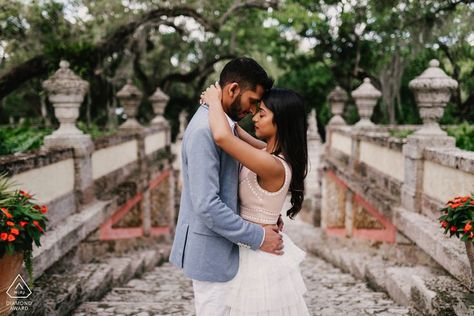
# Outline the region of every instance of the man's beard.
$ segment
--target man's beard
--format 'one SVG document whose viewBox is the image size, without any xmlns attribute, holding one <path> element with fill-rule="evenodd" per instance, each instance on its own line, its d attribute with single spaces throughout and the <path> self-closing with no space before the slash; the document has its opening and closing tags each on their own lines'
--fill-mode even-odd
<svg viewBox="0 0 474 316">
<path fill-rule="evenodd" d="M 240 121 L 241 119 L 239 116 L 239 115 L 241 111 L 241 94 L 239 94 L 229 107 L 229 109 L 227 115 L 234 121 Z"/>
</svg>

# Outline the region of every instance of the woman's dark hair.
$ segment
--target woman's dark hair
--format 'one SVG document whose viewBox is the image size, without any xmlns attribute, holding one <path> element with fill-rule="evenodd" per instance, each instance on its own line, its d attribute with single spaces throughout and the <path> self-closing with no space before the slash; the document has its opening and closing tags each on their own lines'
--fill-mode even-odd
<svg viewBox="0 0 474 316">
<path fill-rule="evenodd" d="M 281 153 L 286 161 L 290 166 L 292 171 L 292 177 L 289 189 L 291 193 L 291 202 L 292 206 L 287 212 L 287 216 L 293 219 L 301 209 L 304 197 L 304 180 L 307 174 L 308 157 L 307 148 L 307 124 L 305 104 L 303 98 L 297 93 L 291 90 L 277 88 L 273 88 L 264 94 L 263 101 L 266 107 L 273 112 L 273 123 L 277 126 L 276 141 L 276 147 L 273 153 L 277 155 Z"/>
</svg>

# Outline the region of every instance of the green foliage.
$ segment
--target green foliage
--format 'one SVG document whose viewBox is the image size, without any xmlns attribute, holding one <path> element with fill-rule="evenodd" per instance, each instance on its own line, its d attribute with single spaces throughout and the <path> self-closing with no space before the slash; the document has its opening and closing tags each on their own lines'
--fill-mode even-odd
<svg viewBox="0 0 474 316">
<path fill-rule="evenodd" d="M 395 130 L 389 130 L 389 132 L 390 136 L 403 139 L 407 137 L 415 132 L 415 130 L 399 130 L 393 129 Z"/>
<path fill-rule="evenodd" d="M 130 21 L 138 21 L 155 9 L 163 7 L 171 8 L 186 5 L 214 23 L 235 4 L 234 0 L 213 1 L 209 0 L 137 0 L 133 1 L 57 0 L 32 1 L 12 0 L 2 6 L 0 13 L 0 76 L 33 56 L 42 54 L 47 56 L 49 75 L 57 69 L 59 59 L 64 58 L 69 60 L 74 71 L 90 83 L 91 89 L 81 109 L 80 120 L 87 123 L 92 135 L 101 135 L 101 131 L 116 125 L 115 107 L 120 106 L 115 98 L 116 94 L 129 77 L 146 94 L 138 112 L 138 120 L 144 124 L 154 116 L 147 98 L 158 85 L 171 97 L 164 116 L 170 120 L 174 136 L 177 131 L 179 113 L 183 110 L 193 113 L 201 90 L 216 79 L 225 60 L 208 69 L 202 66 L 212 59 L 224 55 L 245 55 L 253 57 L 275 78 L 278 86 L 295 89 L 305 97 L 309 107 L 317 110 L 318 125 L 322 136 L 330 114 L 326 96 L 338 84 L 349 93 L 361 83 L 364 77 L 369 77 L 377 88 L 384 92 L 384 96 L 375 109 L 373 119 L 376 123 L 421 124 L 419 112 L 408 85 L 409 81 L 424 71 L 432 58 L 439 59 L 444 70 L 459 82 L 460 88 L 455 92 L 442 120 L 441 124 L 457 124 L 461 121 L 474 122 L 474 47 L 470 38 L 474 21 L 473 5 L 462 2 L 446 5 L 434 0 L 406 2 L 402 0 L 354 2 L 335 0 L 294 0 L 280 1 L 278 9 L 268 10 L 245 9 L 229 15 L 218 32 L 202 32 L 202 26 L 190 31 L 187 27 L 192 24 L 199 25 L 199 20 L 167 17 L 166 28 L 159 19 L 142 24 L 131 36 L 120 42 L 124 47 L 113 53 L 97 54 L 94 49 L 98 43 L 104 43 L 110 34 L 118 30 L 125 30 Z M 45 120 L 54 121 L 52 108 L 43 95 L 41 84 L 46 76 L 32 79 L 2 100 L 0 107 L 0 124 L 6 124 L 11 118 L 44 116 Z M 348 123 L 355 123 L 359 118 L 353 100 L 349 100 L 344 115 Z M 193 78 L 164 80 L 168 75 L 191 73 L 196 68 Z M 41 103 L 45 103 L 46 113 L 41 112 Z M 112 42 L 105 46 L 117 45 Z"/>
<path fill-rule="evenodd" d="M 77 127 L 85 133 L 88 134 L 94 139 L 115 134 L 119 130 L 115 129 L 108 129 L 102 128 L 96 124 L 91 124 L 87 125 L 87 124 L 81 121 L 77 123 Z"/>
<path fill-rule="evenodd" d="M 7 126 L 3 127 L 0 127 L 0 155 L 5 155 L 32 150 L 40 148 L 43 143 L 43 138 L 52 132 L 52 128 L 41 128 L 25 124 L 18 127 L 11 127 Z"/>
<path fill-rule="evenodd" d="M 465 196 L 463 197 L 459 196 L 447 202 L 446 206 L 440 210 L 443 215 L 439 217 L 439 219 L 441 226 L 444 230 L 444 235 L 449 233 L 449 237 L 455 236 L 463 241 L 467 241 L 468 240 L 474 243 L 474 236 L 472 224 L 474 220 L 474 196 Z"/>
<path fill-rule="evenodd" d="M 470 151 L 474 151 L 474 125 L 471 125 L 464 121 L 461 125 L 448 127 L 447 126 L 446 130 L 449 136 L 455 137 L 456 141 L 456 146 L 462 149 Z"/>
</svg>

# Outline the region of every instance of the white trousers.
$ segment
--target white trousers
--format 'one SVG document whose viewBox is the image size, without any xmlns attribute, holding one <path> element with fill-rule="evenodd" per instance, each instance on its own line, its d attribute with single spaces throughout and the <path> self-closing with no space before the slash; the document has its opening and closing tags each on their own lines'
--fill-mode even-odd
<svg viewBox="0 0 474 316">
<path fill-rule="evenodd" d="M 225 316 L 229 314 L 229 307 L 224 304 L 227 295 L 229 290 L 228 287 L 228 282 L 208 282 L 204 281 L 192 280 L 193 284 L 195 304 L 196 316 Z"/>
</svg>

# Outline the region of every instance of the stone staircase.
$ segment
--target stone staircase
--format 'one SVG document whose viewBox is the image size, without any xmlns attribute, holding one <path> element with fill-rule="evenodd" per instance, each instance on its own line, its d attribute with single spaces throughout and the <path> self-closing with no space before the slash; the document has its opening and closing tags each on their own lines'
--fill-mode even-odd
<svg viewBox="0 0 474 316">
<path fill-rule="evenodd" d="M 318 230 L 311 242 L 310 248 L 313 253 L 338 267 L 343 271 L 350 273 L 357 278 L 366 281 L 373 290 L 386 292 L 395 302 L 414 309 L 424 315 L 452 315 L 465 316 L 474 315 L 474 295 L 447 271 L 421 250 L 414 245 L 406 245 L 400 244 L 392 246 L 381 244 L 329 236 Z M 427 265 L 418 263 L 425 261 Z"/>
<path fill-rule="evenodd" d="M 76 265 L 73 269 L 69 270 L 65 267 L 58 268 L 53 273 L 47 272 L 39 279 L 35 283 L 32 294 L 29 298 L 32 304 L 27 311 L 15 312 L 14 315 L 70 315 L 79 306 L 85 302 L 101 300 L 112 288 L 120 286 L 133 278 L 141 275 L 147 271 L 151 271 L 158 265 L 163 263 L 169 257 L 170 245 L 159 245 L 158 249 L 136 251 L 127 253 L 119 257 L 100 258 L 97 262 Z"/>
</svg>

